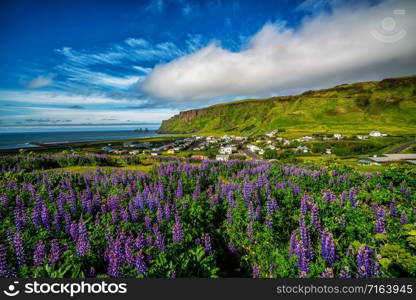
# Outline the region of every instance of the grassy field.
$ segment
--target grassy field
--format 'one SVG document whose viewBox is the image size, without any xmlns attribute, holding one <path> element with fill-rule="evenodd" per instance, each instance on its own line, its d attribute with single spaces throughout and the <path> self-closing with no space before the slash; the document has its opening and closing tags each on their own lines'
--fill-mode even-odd
<svg viewBox="0 0 416 300">
<path fill-rule="evenodd" d="M 193 133 L 214 135 L 233 134 L 253 136 L 278 128 L 287 130 L 284 135 L 288 137 L 295 137 L 315 133 L 326 134 L 341 133 L 345 135 L 367 134 L 374 129 L 392 135 L 416 134 L 416 76 L 385 80 L 378 82 L 366 82 L 339 86 L 330 89 L 307 92 L 297 96 L 276 97 L 268 99 L 249 100 L 227 103 L 182 113 L 162 123 L 160 133 Z"/>
<path fill-rule="evenodd" d="M 78 173 L 83 174 L 88 172 L 89 171 L 95 172 L 94 171 L 98 168 L 95 166 L 73 166 L 69 167 L 61 168 L 50 169 L 49 171 L 55 172 L 53 171 L 63 172 Z M 115 167 L 111 166 L 105 167 L 99 167 L 100 170 L 104 171 L 116 169 L 119 170 L 127 170 L 138 171 L 144 173 L 148 173 L 153 166 L 154 165 L 132 165 L 134 166 Z"/>
</svg>

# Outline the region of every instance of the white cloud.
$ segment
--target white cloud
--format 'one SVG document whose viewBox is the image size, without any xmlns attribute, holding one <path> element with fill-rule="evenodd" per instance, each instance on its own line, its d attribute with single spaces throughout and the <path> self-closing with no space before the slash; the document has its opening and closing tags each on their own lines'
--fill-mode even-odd
<svg viewBox="0 0 416 300">
<path fill-rule="evenodd" d="M 5 90 L 0 90 L 0 102 L 8 102 L 41 105 L 85 105 L 110 104 L 119 105 L 134 104 L 138 105 L 147 102 L 146 100 L 140 99 L 113 98 L 104 93 L 98 93 L 86 95 L 76 94 L 63 92 L 41 91 L 27 91 Z"/>
<path fill-rule="evenodd" d="M 312 88 L 326 87 L 341 83 L 364 80 L 374 80 L 392 76 L 408 75 L 416 73 L 416 18 L 416 1 L 387 2 L 374 6 L 334 7 L 331 13 L 321 13 L 305 19 L 298 30 L 287 29 L 283 24 L 267 24 L 244 45 L 239 52 L 232 52 L 222 48 L 218 43 L 212 43 L 192 54 L 184 56 L 166 64 L 159 65 L 150 73 L 141 86 L 142 90 L 150 96 L 166 100 L 175 100 L 178 104 L 190 100 L 199 101 L 237 96 L 261 96 Z M 394 43 L 386 43 L 374 38 L 370 31 L 377 30 L 385 36 L 391 36 L 400 31 L 399 26 L 407 31 L 407 35 L 402 39 Z M 381 25 L 384 18 L 389 16 L 393 17 L 397 23 L 396 29 L 388 32 Z M 406 9 L 406 15 L 393 15 L 393 9 Z"/>
<path fill-rule="evenodd" d="M 53 80 L 54 74 L 49 74 L 45 76 L 41 75 L 38 76 L 32 80 L 27 84 L 27 87 L 32 89 L 39 88 L 52 85 L 53 84 Z"/>
</svg>

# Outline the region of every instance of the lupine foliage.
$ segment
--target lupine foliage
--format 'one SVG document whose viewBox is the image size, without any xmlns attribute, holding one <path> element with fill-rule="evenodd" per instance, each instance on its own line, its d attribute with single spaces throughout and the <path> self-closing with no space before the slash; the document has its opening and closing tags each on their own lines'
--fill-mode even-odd
<svg viewBox="0 0 416 300">
<path fill-rule="evenodd" d="M 385 277 L 416 276 L 415 174 L 405 169 L 390 169 L 381 173 L 363 174 L 344 167 L 330 168 L 305 167 L 248 161 L 231 161 L 227 162 L 205 161 L 196 163 L 166 159 L 147 174 L 128 170 L 104 170 L 97 168 L 84 174 L 37 170 L 38 165 L 58 159 L 76 159 L 64 156 L 29 159 L 16 165 L 3 165 L 0 177 L 0 277 L 212 277 Z M 104 157 L 79 156 L 77 162 L 109 158 Z"/>
</svg>

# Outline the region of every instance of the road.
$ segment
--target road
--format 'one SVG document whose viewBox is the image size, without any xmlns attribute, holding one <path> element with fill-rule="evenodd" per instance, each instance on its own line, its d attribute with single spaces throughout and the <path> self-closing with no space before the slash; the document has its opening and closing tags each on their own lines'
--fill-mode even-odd
<svg viewBox="0 0 416 300">
<path fill-rule="evenodd" d="M 243 149 L 242 152 L 246 154 L 248 156 L 253 160 L 259 161 L 263 159 L 261 158 L 249 150 L 247 149 Z"/>
<path fill-rule="evenodd" d="M 389 154 L 394 154 L 398 153 L 407 148 L 412 146 L 412 145 L 416 144 L 416 141 L 412 142 L 411 142 L 403 145 L 392 150 L 386 153 Z"/>
</svg>

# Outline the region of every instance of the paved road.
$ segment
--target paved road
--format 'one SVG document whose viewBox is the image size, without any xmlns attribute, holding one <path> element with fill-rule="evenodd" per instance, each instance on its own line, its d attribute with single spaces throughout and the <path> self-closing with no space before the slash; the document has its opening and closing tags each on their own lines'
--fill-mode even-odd
<svg viewBox="0 0 416 300">
<path fill-rule="evenodd" d="M 260 161 L 258 160 L 262 160 L 262 158 L 261 158 L 255 154 L 251 151 L 247 149 L 243 149 L 242 152 L 243 152 L 253 160 Z"/>
<path fill-rule="evenodd" d="M 392 150 L 387 153 L 388 154 L 393 154 L 398 153 L 407 148 L 412 146 L 412 145 L 416 144 L 416 141 L 412 142 L 411 142 L 403 145 Z"/>
</svg>

